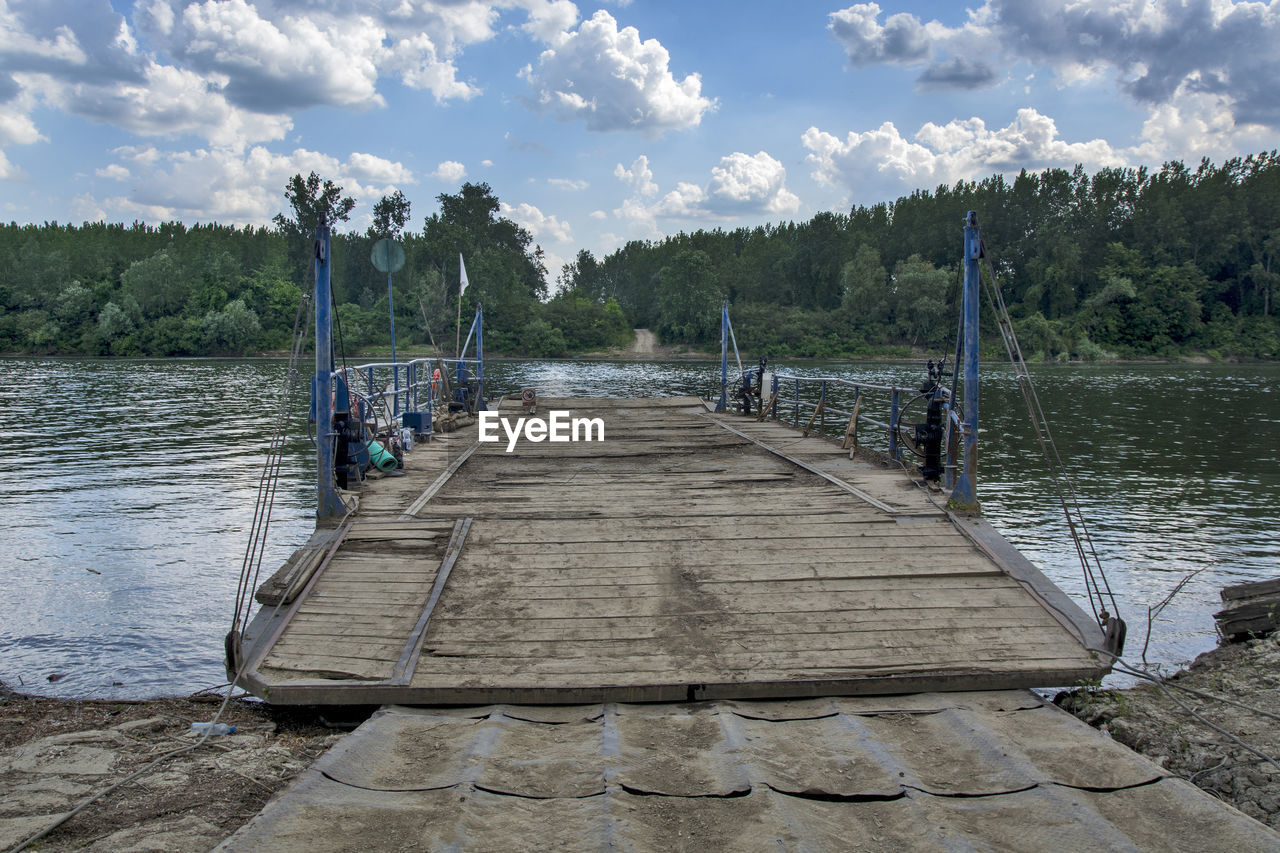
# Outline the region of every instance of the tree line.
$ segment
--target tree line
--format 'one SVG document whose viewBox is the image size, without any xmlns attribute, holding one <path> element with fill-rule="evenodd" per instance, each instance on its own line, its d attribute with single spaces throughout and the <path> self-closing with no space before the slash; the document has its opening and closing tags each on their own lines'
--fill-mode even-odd
<svg viewBox="0 0 1280 853">
<path fill-rule="evenodd" d="M 681 233 L 656 241 L 632 241 L 600 259 L 584 249 L 557 273 L 552 296 L 544 255 L 525 228 L 500 215 L 499 199 L 485 183 L 464 183 L 458 193 L 438 195 L 439 209 L 412 230 L 409 201 L 397 192 L 379 201 L 365 233 L 341 230 L 355 202 L 318 175 L 294 176 L 284 190 L 287 209 L 268 227 L 164 224 L 0 225 L 0 352 L 147 356 L 241 354 L 288 349 L 302 291 L 312 280 L 312 231 L 321 215 L 335 227 L 332 262 L 339 344 L 348 352 L 389 344 L 392 300 L 400 346 L 453 348 L 453 320 L 483 303 L 488 351 L 552 357 L 625 345 L 634 326 L 653 328 L 666 343 L 706 348 L 718 342 L 720 301 L 729 301 L 739 342 L 753 353 L 775 356 L 903 355 L 950 350 L 956 331 L 962 225 L 966 210 L 977 210 L 985 244 L 1029 359 L 1136 357 L 1280 358 L 1280 328 L 1274 304 L 1280 280 L 1280 158 L 1273 152 L 1190 167 L 1174 161 L 1158 169 L 1046 170 L 920 190 L 891 202 L 820 214 L 805 222 Z M 384 236 L 400 240 L 407 262 L 388 282 L 370 263 L 371 247 Z M 470 286 L 459 296 L 458 255 L 464 257 Z"/>
<path fill-rule="evenodd" d="M 767 355 L 823 357 L 947 350 L 954 342 L 958 317 L 963 223 L 967 210 L 977 211 L 985 245 L 1027 358 L 1058 359 L 1173 357 L 1201 354 L 1214 358 L 1280 359 L 1280 330 L 1274 301 L 1280 288 L 1280 161 L 1274 151 L 1213 164 L 1206 159 L 1193 169 L 1174 161 L 1153 172 L 1140 168 L 1107 168 L 1090 175 L 1081 167 L 1027 172 L 917 191 L 890 203 L 854 207 L 848 214 L 823 212 L 807 222 L 678 234 L 656 242 L 630 242 L 598 263 L 583 254 L 566 274 L 576 288 L 616 300 L 636 325 L 653 326 L 667 342 L 707 343 L 718 339 L 717 305 L 729 301 L 738 340 Z M 992 325 L 991 345 L 1000 346 Z"/>
</svg>

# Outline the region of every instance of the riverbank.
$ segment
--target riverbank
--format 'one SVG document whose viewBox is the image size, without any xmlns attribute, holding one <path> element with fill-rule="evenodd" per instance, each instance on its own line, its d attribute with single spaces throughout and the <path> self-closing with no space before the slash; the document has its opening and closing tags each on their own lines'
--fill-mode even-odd
<svg viewBox="0 0 1280 853">
<path fill-rule="evenodd" d="M 320 715 L 305 710 L 274 709 L 257 702 L 240 700 L 229 703 L 220 720 L 236 727 L 235 734 L 212 737 L 196 749 L 178 754 L 101 798 L 49 834 L 31 849 L 130 853 L 210 850 L 257 813 L 267 801 L 341 737 L 341 731 L 326 726 Z M 62 815 L 170 751 L 193 745 L 198 737 L 189 730 L 192 722 L 211 720 L 222 703 L 220 695 L 126 701 L 46 699 L 13 692 L 0 685 L 0 849 L 7 850 L 55 823 Z"/>
<path fill-rule="evenodd" d="M 1200 655 L 1188 668 L 1169 677 L 1167 691 L 1149 682 L 1124 690 L 1079 689 L 1057 695 L 1054 702 L 1091 725 L 1109 732 L 1113 738 L 1270 827 L 1280 829 L 1280 770 L 1231 740 L 1224 731 L 1266 755 L 1280 760 L 1280 720 L 1188 692 L 1192 690 L 1280 715 L 1280 634 L 1243 643 L 1224 645 Z M 1172 697 L 1204 718 L 1198 719 L 1177 704 Z"/>
<path fill-rule="evenodd" d="M 310 709 L 273 708 L 243 699 L 229 705 L 221 719 L 237 727 L 235 734 L 210 738 L 202 747 L 172 758 L 96 802 L 42 840 L 37 849 L 125 853 L 210 850 L 246 822 L 369 710 L 338 721 Z M 190 723 L 213 718 L 222 700 L 216 696 L 123 701 L 48 699 L 19 694 L 0 686 L 0 849 L 7 850 L 56 821 L 62 814 L 173 749 L 194 744 Z M 1280 774 L 1180 709 L 1154 684 L 1123 690 L 1081 689 L 1058 695 L 1057 704 L 1174 773 L 1275 829 L 1280 827 Z M 1221 696 L 1264 710 L 1280 709 L 1280 636 L 1218 648 L 1200 656 L 1187 670 L 1170 678 L 1171 684 Z M 1271 756 L 1280 754 L 1280 721 L 1171 688 L 1178 698 L 1223 729 Z"/>
</svg>

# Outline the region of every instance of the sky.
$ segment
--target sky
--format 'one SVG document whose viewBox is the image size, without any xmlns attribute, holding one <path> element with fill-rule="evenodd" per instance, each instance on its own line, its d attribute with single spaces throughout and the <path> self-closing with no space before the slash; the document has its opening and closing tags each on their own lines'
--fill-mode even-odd
<svg viewBox="0 0 1280 853">
<path fill-rule="evenodd" d="M 377 199 L 398 189 L 411 201 L 413 230 L 465 181 L 488 183 L 503 205 L 502 214 L 526 227 L 545 251 L 550 281 L 583 247 L 602 257 L 626 242 L 694 230 L 807 220 L 818 212 L 886 201 L 919 189 L 1026 169 L 1158 165 L 1169 160 L 1223 159 L 1280 147 L 1280 2 L 1084 0 L 862 3 L 738 0 L 399 0 L 0 0 L 0 220 L 17 221 L 267 224 L 284 206 L 283 188 L 291 175 L 313 171 L 342 185 L 359 202 L 346 228 L 363 231 Z"/>
</svg>

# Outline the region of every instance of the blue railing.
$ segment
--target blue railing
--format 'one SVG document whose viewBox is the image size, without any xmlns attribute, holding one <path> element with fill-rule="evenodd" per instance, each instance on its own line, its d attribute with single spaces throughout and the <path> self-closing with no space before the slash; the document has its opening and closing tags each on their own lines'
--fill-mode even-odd
<svg viewBox="0 0 1280 853">
<path fill-rule="evenodd" d="M 380 429 L 394 426 L 411 428 L 417 436 L 433 434 L 432 421 L 435 410 L 450 401 L 443 398 L 446 387 L 462 395 L 450 394 L 450 398 L 471 408 L 471 378 L 484 376 L 482 359 L 459 359 L 424 357 L 401 362 L 375 362 L 334 370 L 334 378 L 345 383 L 362 420 L 377 422 Z M 482 402 L 483 396 L 482 388 L 477 381 L 475 396 Z"/>
<path fill-rule="evenodd" d="M 743 370 L 738 385 L 729 401 L 729 408 L 746 408 L 741 402 L 748 399 L 751 414 L 784 422 L 805 431 L 842 437 L 847 448 L 863 447 L 882 452 L 895 461 L 904 462 L 907 454 L 914 451 L 914 427 L 917 422 L 923 422 L 929 402 L 936 394 L 941 401 L 944 414 L 944 431 L 943 445 L 946 455 L 944 466 L 947 488 L 952 488 L 959 461 L 959 437 L 964 426 L 953 406 L 949 389 L 941 386 L 930 392 L 923 392 L 917 388 L 861 382 L 840 377 L 803 375 L 781 371 L 773 372 L 754 367 Z M 903 418 L 917 412 L 918 417 Z"/>
</svg>

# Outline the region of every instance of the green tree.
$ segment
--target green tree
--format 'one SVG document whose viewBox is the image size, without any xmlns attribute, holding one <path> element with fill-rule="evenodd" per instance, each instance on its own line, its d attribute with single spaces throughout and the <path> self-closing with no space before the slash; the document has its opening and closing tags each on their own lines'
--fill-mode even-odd
<svg viewBox="0 0 1280 853">
<path fill-rule="evenodd" d="M 395 238 L 406 226 L 410 218 L 411 203 L 398 188 L 394 193 L 382 197 L 373 207 L 373 221 L 368 233 L 371 238 Z"/>
<path fill-rule="evenodd" d="M 858 249 L 853 259 L 844 265 L 841 272 L 842 298 L 842 310 L 857 325 L 867 325 L 884 322 L 888 315 L 888 273 L 882 265 L 878 251 L 870 245 L 862 244 Z"/>
<path fill-rule="evenodd" d="M 897 334 L 914 345 L 918 343 L 934 344 L 943 341 L 951 324 L 944 322 L 948 315 L 945 295 L 951 277 L 947 270 L 935 268 L 933 264 L 915 254 L 895 266 L 891 299 L 894 327 Z"/>
<path fill-rule="evenodd" d="M 145 316 L 152 318 L 180 311 L 192 294 L 192 283 L 182 270 L 167 246 L 144 259 L 133 262 L 121 277 L 123 293 L 135 300 Z"/>
<path fill-rule="evenodd" d="M 687 250 L 681 252 L 659 272 L 659 332 L 664 340 L 690 344 L 705 341 L 719 325 L 718 311 L 721 301 L 721 294 L 710 257 L 702 250 Z"/>
<path fill-rule="evenodd" d="M 220 311 L 209 311 L 200 322 L 205 343 L 215 352 L 232 353 L 242 353 L 257 336 L 261 330 L 259 319 L 255 312 L 238 299 L 229 303 Z"/>
</svg>

